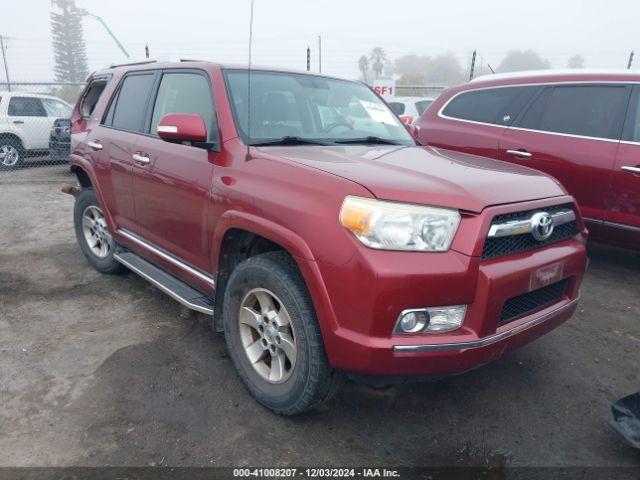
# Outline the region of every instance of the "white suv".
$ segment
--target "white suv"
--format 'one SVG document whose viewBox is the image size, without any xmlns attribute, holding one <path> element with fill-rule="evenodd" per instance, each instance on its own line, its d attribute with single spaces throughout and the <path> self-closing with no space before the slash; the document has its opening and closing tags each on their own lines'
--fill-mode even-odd
<svg viewBox="0 0 640 480">
<path fill-rule="evenodd" d="M 59 118 L 70 118 L 71 112 L 70 105 L 56 97 L 18 92 L 0 92 L 0 169 L 7 169 L 19 167 L 27 156 L 43 155 L 48 153 L 49 139 L 54 121 Z"/>
</svg>

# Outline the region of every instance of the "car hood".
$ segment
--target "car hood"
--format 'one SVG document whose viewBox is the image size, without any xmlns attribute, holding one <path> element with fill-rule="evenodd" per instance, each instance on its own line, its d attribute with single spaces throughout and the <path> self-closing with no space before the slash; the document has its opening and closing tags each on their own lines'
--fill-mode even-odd
<svg viewBox="0 0 640 480">
<path fill-rule="evenodd" d="M 378 146 L 350 145 L 346 146 L 276 146 L 258 148 L 262 153 L 307 166 L 345 178 L 362 185 L 378 198 L 406 202 L 454 208 L 478 213 L 488 206 L 547 198 L 567 194 L 558 182 L 541 172 L 514 164 L 447 150 L 430 147 Z"/>
</svg>

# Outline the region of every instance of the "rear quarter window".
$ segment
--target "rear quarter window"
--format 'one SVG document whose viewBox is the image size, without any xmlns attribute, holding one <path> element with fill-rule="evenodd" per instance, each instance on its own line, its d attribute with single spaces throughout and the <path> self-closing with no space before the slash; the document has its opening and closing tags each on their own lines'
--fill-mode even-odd
<svg viewBox="0 0 640 480">
<path fill-rule="evenodd" d="M 101 79 L 99 80 L 93 80 L 87 87 L 80 101 L 79 108 L 79 112 L 83 118 L 87 118 L 91 116 L 108 82 L 108 79 Z"/>
</svg>

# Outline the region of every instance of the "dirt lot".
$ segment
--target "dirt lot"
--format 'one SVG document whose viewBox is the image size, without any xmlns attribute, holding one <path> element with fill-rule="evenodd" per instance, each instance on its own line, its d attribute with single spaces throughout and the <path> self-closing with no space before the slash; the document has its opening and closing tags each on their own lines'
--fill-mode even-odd
<svg viewBox="0 0 640 480">
<path fill-rule="evenodd" d="M 72 198 L 59 192 L 61 182 L 72 181 L 58 166 L 37 172 L 40 179 L 46 173 L 54 181 L 30 183 L 24 171 L 16 183 L 0 177 L 0 461 L 0 465 L 326 465 L 422 465 L 506 463 L 510 465 L 640 466 L 640 455 L 618 442 L 605 426 L 612 400 L 640 389 L 640 255 L 601 247 L 591 249 L 591 266 L 583 288 L 583 300 L 575 317 L 554 332 L 506 358 L 476 371 L 435 383 L 407 385 L 381 391 L 349 382 L 334 401 L 317 411 L 295 418 L 280 418 L 254 403 L 235 375 L 222 337 L 211 333 L 203 317 L 184 312 L 178 304 L 131 273 L 120 277 L 102 276 L 89 267 L 77 248 L 72 227 Z"/>
</svg>

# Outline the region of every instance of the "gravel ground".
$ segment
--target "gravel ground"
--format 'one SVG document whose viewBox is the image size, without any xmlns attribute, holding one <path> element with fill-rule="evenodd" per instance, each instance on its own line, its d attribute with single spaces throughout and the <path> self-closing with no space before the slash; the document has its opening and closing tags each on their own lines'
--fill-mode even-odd
<svg viewBox="0 0 640 480">
<path fill-rule="evenodd" d="M 591 265 L 583 287 L 583 300 L 575 317 L 550 334 L 499 361 L 469 373 L 437 382 L 399 386 L 384 391 L 349 382 L 334 401 L 311 413 L 294 418 L 280 418 L 254 403 L 235 374 L 222 337 L 211 332 L 204 317 L 191 313 L 135 275 L 103 276 L 93 270 L 81 255 L 72 230 L 72 198 L 59 192 L 60 183 L 74 181 L 61 167 L 51 167 L 36 174 L 50 181 L 29 182 L 29 171 L 10 173 L 0 179 L 0 352 L 0 466 L 197 465 L 424 465 L 640 466 L 640 454 L 620 443 L 606 428 L 611 401 L 640 389 L 640 254 L 602 247 L 591 247 Z"/>
</svg>

